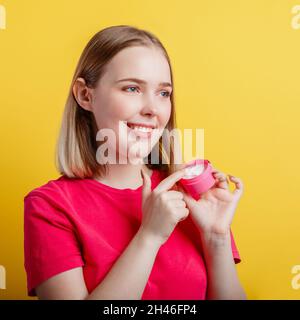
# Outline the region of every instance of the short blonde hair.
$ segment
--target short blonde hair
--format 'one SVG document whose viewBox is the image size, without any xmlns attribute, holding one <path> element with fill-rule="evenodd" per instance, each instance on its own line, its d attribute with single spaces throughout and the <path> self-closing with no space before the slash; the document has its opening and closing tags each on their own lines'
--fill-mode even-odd
<svg viewBox="0 0 300 320">
<path fill-rule="evenodd" d="M 94 35 L 89 41 L 83 51 L 78 62 L 70 87 L 64 110 L 61 126 L 56 146 L 56 156 L 55 154 L 56 167 L 61 174 L 71 178 L 90 178 L 97 175 L 100 176 L 106 172 L 106 165 L 98 163 L 96 159 L 96 153 L 98 146 L 96 139 L 97 130 L 98 130 L 93 113 L 82 108 L 77 102 L 73 93 L 73 87 L 75 82 L 78 77 L 84 78 L 87 86 L 94 89 L 104 72 L 107 64 L 114 56 L 124 48 L 136 46 L 153 46 L 161 50 L 169 63 L 172 85 L 173 83 L 173 73 L 169 57 L 166 50 L 158 38 L 148 31 L 127 25 L 119 25 L 105 28 Z M 168 175 L 175 171 L 174 164 L 174 148 L 173 143 L 169 143 L 168 156 L 161 136 L 159 140 L 159 164 L 150 164 L 151 152 L 148 156 L 147 168 L 165 171 Z M 170 97 L 171 103 L 171 115 L 166 127 L 171 132 L 176 126 L 174 99 L 174 87 Z M 161 164 L 163 158 L 166 160 Z"/>
</svg>

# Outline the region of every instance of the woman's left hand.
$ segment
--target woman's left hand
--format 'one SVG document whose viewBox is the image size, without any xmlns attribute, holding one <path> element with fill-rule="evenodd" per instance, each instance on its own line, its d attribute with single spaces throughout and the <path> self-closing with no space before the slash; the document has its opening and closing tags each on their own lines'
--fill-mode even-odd
<svg viewBox="0 0 300 320">
<path fill-rule="evenodd" d="M 213 168 L 212 173 L 216 181 L 215 185 L 206 192 L 202 194 L 200 199 L 197 201 L 183 190 L 181 186 L 179 186 L 179 190 L 183 193 L 185 201 L 190 212 L 192 219 L 200 230 L 201 234 L 205 234 L 221 236 L 228 236 L 235 211 L 239 200 L 243 192 L 243 184 L 240 178 L 229 175 L 228 176 L 231 181 L 235 184 L 235 189 L 232 193 L 229 189 L 229 182 L 227 178 L 227 175 Z"/>
</svg>

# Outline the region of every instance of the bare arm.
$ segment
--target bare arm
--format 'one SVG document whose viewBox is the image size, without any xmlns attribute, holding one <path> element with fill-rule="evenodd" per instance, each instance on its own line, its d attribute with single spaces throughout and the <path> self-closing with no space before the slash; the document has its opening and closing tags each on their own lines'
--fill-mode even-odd
<svg viewBox="0 0 300 320">
<path fill-rule="evenodd" d="M 207 299 L 236 300 L 247 299 L 246 295 L 239 281 L 235 265 L 232 254 L 230 234 L 225 237 L 221 236 L 202 236 L 202 241 L 205 261 L 207 269 L 208 278 Z"/>
<path fill-rule="evenodd" d="M 140 229 L 105 277 L 97 287 L 89 294 L 88 293 L 84 280 L 81 267 L 72 269 L 52 277 L 44 282 L 36 288 L 36 292 L 39 299 L 53 299 L 57 300 L 68 299 L 104 300 L 109 299 L 115 300 L 122 299 L 141 299 L 145 287 L 154 263 L 156 256 L 161 244 L 145 235 Z"/>
</svg>

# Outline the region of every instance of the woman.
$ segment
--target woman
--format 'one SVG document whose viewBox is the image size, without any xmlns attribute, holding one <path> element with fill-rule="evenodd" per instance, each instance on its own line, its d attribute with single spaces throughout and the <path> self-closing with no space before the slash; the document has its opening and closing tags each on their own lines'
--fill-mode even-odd
<svg viewBox="0 0 300 320">
<path fill-rule="evenodd" d="M 24 245 L 28 295 L 37 296 L 41 299 L 246 299 L 245 294 L 239 282 L 235 266 L 240 260 L 230 229 L 232 218 L 243 187 L 240 179 L 229 176 L 236 186 L 234 193 L 229 192 L 227 176 L 214 168 L 216 184 L 197 201 L 186 194 L 175 184 L 184 176 L 184 168 L 175 169 L 173 145 L 168 156 L 161 136 L 163 129 L 175 129 L 175 115 L 173 77 L 169 56 L 161 43 L 152 33 L 134 27 L 121 25 L 104 29 L 93 36 L 82 53 L 70 87 L 57 146 L 57 163 L 61 176 L 29 192 L 24 199 Z M 159 158 L 168 157 L 169 162 L 152 164 L 140 160 L 150 158 L 155 146 L 159 146 Z M 110 129 L 118 138 L 104 141 L 103 135 L 96 133 L 103 129 Z M 105 143 L 117 155 L 111 157 L 101 150 Z M 123 158 L 136 161 L 121 162 Z"/>
</svg>

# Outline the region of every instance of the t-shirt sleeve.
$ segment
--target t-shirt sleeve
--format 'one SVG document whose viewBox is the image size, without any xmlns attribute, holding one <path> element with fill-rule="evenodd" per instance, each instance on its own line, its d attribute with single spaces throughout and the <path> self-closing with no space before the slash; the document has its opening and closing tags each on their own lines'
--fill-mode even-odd
<svg viewBox="0 0 300 320">
<path fill-rule="evenodd" d="M 238 249 L 237 248 L 233 235 L 231 230 L 230 229 L 231 243 L 232 251 L 235 264 L 237 264 L 241 262 L 241 260 Z"/>
<path fill-rule="evenodd" d="M 29 195 L 24 198 L 24 265 L 27 275 L 27 292 L 29 296 L 36 296 L 35 287 L 52 276 L 76 267 L 79 267 L 84 265 L 80 249 L 80 245 L 76 236 L 74 227 L 63 210 L 40 195 Z"/>
</svg>

